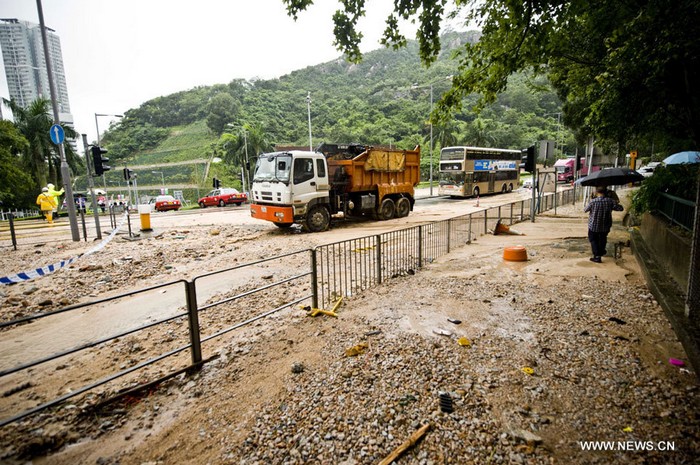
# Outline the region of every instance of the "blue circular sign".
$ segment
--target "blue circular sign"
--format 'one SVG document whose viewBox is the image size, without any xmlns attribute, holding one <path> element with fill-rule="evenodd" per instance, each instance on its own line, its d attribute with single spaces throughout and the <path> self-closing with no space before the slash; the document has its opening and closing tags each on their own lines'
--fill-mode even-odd
<svg viewBox="0 0 700 465">
<path fill-rule="evenodd" d="M 50 130 L 50 137 L 53 143 L 57 145 L 62 144 L 65 139 L 65 133 L 63 128 L 57 124 L 53 124 Z"/>
</svg>

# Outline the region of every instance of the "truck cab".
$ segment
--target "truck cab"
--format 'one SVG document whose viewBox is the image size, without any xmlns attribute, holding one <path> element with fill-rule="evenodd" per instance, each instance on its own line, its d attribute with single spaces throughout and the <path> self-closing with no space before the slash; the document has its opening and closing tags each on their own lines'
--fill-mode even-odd
<svg viewBox="0 0 700 465">
<path fill-rule="evenodd" d="M 328 180 L 328 172 L 326 160 L 323 154 L 315 152 L 295 151 L 275 152 L 260 156 L 257 161 L 253 181 L 251 215 L 256 218 L 270 221 L 279 227 L 286 228 L 296 222 L 305 225 L 310 231 L 325 230 L 330 220 L 330 213 L 327 207 L 330 187 Z"/>
<path fill-rule="evenodd" d="M 555 162 L 554 167 L 556 171 L 557 182 L 573 182 L 575 175 L 575 157 L 569 157 L 571 158 L 560 159 Z M 589 174 L 589 168 L 587 165 L 587 161 L 585 157 L 580 157 L 580 176 L 586 176 Z M 590 172 L 592 172 L 600 170 L 600 166 L 591 166 Z"/>
</svg>

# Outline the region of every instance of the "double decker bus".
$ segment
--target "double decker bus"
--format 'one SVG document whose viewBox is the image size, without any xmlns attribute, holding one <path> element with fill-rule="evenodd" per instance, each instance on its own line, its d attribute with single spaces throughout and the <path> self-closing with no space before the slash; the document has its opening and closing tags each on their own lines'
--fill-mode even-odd
<svg viewBox="0 0 700 465">
<path fill-rule="evenodd" d="M 515 150 L 460 146 L 443 148 L 440 154 L 438 195 L 447 195 L 457 197 L 474 197 L 489 193 L 501 193 L 510 192 L 519 185 L 519 168 L 521 161 L 521 150 Z"/>
</svg>

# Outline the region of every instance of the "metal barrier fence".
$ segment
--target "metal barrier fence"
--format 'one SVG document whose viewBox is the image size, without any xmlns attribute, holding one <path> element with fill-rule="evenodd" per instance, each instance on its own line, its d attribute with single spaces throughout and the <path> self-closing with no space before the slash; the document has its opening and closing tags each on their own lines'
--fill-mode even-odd
<svg viewBox="0 0 700 465">
<path fill-rule="evenodd" d="M 41 216 L 41 211 L 34 209 L 30 210 L 24 209 L 20 210 L 14 209 L 16 210 L 7 210 L 9 211 L 0 210 L 0 221 L 6 221 L 9 219 L 10 215 L 14 218 L 18 218 L 39 217 Z"/>
<path fill-rule="evenodd" d="M 191 280 L 178 280 L 52 311 L 0 323 L 6 345 L 1 347 L 4 356 L 0 361 L 0 384 L 6 389 L 2 397 L 9 398 L 16 393 L 33 388 L 39 391 L 11 405 L 0 408 L 0 428 L 124 377 L 135 387 L 143 385 L 137 374 L 166 359 L 175 360 L 180 367 L 145 374 L 162 380 L 195 369 L 216 356 L 214 347 L 206 343 L 252 323 L 310 299 L 313 308 L 330 307 L 341 297 L 352 296 L 394 277 L 409 274 L 494 228 L 499 220 L 510 225 L 530 218 L 531 200 L 524 200 L 445 220 L 376 235 L 339 242 L 268 258 L 197 276 Z M 86 329 L 80 336 L 70 334 L 60 348 L 52 338 L 51 354 L 38 356 L 14 347 L 10 339 L 22 338 L 25 344 L 33 338 L 37 349 L 47 348 L 45 333 L 72 332 L 77 325 Z M 55 381 L 58 372 L 65 373 L 67 393 L 49 400 L 50 392 L 41 382 L 26 382 L 41 377 L 40 367 L 46 368 Z M 85 383 L 85 371 L 72 356 L 79 354 L 106 362 L 109 368 L 94 372 L 97 379 L 82 386 L 73 386 L 77 379 Z M 574 198 L 565 191 L 556 195 L 548 194 L 540 205 L 549 208 Z M 167 324 L 167 338 L 155 341 L 151 329 Z M 274 302 L 261 312 L 261 302 Z M 59 365 L 57 360 L 70 357 L 69 361 Z M 62 319 L 49 323 L 42 323 L 58 316 Z M 126 362 L 114 364 L 126 354 Z M 32 399 L 43 401 L 32 407 Z M 189 351 L 189 360 L 182 356 Z"/>
<path fill-rule="evenodd" d="M 658 212 L 669 220 L 672 225 L 676 225 L 690 232 L 693 227 L 696 210 L 696 206 L 694 202 L 666 194 L 661 192 L 658 204 Z"/>
</svg>

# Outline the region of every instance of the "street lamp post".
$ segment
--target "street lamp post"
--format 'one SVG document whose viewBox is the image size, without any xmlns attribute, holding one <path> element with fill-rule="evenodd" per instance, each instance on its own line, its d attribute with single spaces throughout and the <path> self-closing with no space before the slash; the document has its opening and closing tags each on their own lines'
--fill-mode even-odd
<svg viewBox="0 0 700 465">
<path fill-rule="evenodd" d="M 306 100 L 307 104 L 308 123 L 309 135 L 309 151 L 313 151 L 311 123 L 310 108 L 311 101 L 310 92 L 309 93 L 308 91 Z"/>
<path fill-rule="evenodd" d="M 432 198 L 433 192 L 433 125 L 432 121 L 433 105 L 433 82 L 430 85 L 430 120 L 429 118 L 430 124 L 430 168 L 429 185 L 430 187 L 429 194 Z"/>
<path fill-rule="evenodd" d="M 70 175 L 70 170 L 65 155 L 63 143 L 57 143 L 59 155 L 61 175 L 67 199 L 68 212 L 72 238 L 74 242 L 80 242 L 80 233 L 78 228 L 75 204 L 73 200 L 73 196 Z M 39 18 L 43 49 L 51 98 L 54 120 L 54 125 L 60 125 L 60 120 L 56 89 L 53 76 L 51 56 L 49 52 L 49 48 L 41 0 L 37 0 L 37 9 Z"/>
<path fill-rule="evenodd" d="M 162 194 L 165 194 L 165 190 L 164 175 L 162 171 L 151 171 L 152 174 L 161 174 L 162 182 Z"/>
<path fill-rule="evenodd" d="M 110 117 L 108 116 L 123 118 L 123 115 L 117 114 L 103 114 L 95 113 L 95 121 L 97 134 L 96 138 L 97 144 L 98 147 L 100 144 L 100 135 L 98 123 L 98 117 Z M 107 190 L 107 185 L 104 173 L 102 175 L 104 189 Z"/>
<path fill-rule="evenodd" d="M 96 139 L 98 147 L 100 144 L 100 135 L 98 123 L 98 117 L 110 117 L 108 116 L 122 118 L 125 116 L 118 114 L 102 114 L 96 113 L 94 114 L 95 118 L 95 121 L 97 134 Z"/>
<path fill-rule="evenodd" d="M 562 145 L 559 141 L 561 134 L 561 119 L 562 113 L 560 112 L 554 112 L 552 113 L 547 113 L 543 115 L 544 117 L 549 116 L 556 115 L 557 117 L 557 135 L 555 139 L 555 151 L 558 146 L 559 148 L 562 156 L 564 155 L 563 148 L 560 146 Z"/>
<path fill-rule="evenodd" d="M 248 152 L 247 143 L 247 131 L 245 125 L 246 124 L 239 126 L 235 124 L 229 123 L 228 122 L 227 126 L 233 129 L 239 130 L 243 133 L 244 141 L 244 146 L 245 166 L 242 167 L 242 177 L 243 191 L 249 194 L 247 187 L 249 183 L 247 179 L 250 173 L 248 168 L 249 164 Z"/>
<path fill-rule="evenodd" d="M 429 119 L 430 133 L 430 145 L 429 162 L 430 166 L 429 171 L 429 180 L 430 190 L 429 195 L 432 196 L 433 194 L 433 141 L 433 129 L 432 116 L 434 103 L 434 99 L 433 86 L 434 82 L 429 83 L 430 91 L 430 115 Z M 423 88 L 429 85 L 414 85 L 410 88 L 415 89 Z M 452 78 L 452 74 L 443 78 L 446 80 Z"/>
</svg>

